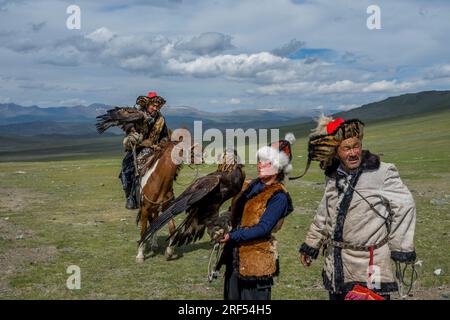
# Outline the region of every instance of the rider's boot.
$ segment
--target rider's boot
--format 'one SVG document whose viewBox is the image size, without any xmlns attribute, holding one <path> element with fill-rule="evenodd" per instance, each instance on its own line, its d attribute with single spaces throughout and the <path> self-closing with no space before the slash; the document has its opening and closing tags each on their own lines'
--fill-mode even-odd
<svg viewBox="0 0 450 320">
<path fill-rule="evenodd" d="M 127 199 L 125 208 L 132 210 L 134 209 L 138 209 L 138 204 L 137 206 L 136 200 L 134 196 L 135 195 L 130 195 Z"/>
<path fill-rule="evenodd" d="M 131 210 L 134 209 L 138 209 L 139 207 L 138 192 L 137 188 L 139 187 L 139 179 L 135 177 L 132 182 L 131 184 L 132 186 L 129 194 L 127 194 L 127 197 L 126 208 Z"/>
</svg>

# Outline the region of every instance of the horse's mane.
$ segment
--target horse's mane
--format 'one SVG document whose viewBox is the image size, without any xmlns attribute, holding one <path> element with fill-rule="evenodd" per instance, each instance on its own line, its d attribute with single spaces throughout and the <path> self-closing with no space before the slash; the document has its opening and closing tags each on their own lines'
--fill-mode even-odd
<svg viewBox="0 0 450 320">
<path fill-rule="evenodd" d="M 167 149 L 174 146 L 179 143 L 178 141 L 164 140 L 162 140 L 158 145 L 158 147 L 153 154 L 150 160 L 145 166 L 144 172 L 145 172 L 150 168 L 152 168 L 155 163 L 166 153 Z M 179 171 L 181 170 L 182 164 L 177 165 L 175 179 L 178 174 Z"/>
</svg>

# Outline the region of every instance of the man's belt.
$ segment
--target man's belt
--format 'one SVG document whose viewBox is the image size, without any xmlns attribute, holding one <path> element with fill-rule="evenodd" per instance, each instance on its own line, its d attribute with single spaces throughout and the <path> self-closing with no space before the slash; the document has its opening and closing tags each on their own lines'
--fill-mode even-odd
<svg viewBox="0 0 450 320">
<path fill-rule="evenodd" d="M 352 244 L 345 242 L 336 241 L 330 238 L 329 238 L 324 241 L 324 245 L 330 245 L 344 249 L 349 249 L 359 251 L 370 251 L 372 247 L 372 249 L 377 249 L 383 246 L 388 243 L 389 239 L 389 234 L 387 234 L 379 243 L 369 246 L 360 246 Z"/>
</svg>

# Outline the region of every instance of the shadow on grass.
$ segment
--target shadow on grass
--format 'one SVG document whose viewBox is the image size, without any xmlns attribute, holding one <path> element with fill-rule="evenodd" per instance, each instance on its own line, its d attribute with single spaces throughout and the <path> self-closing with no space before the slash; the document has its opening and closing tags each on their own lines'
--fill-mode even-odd
<svg viewBox="0 0 450 320">
<path fill-rule="evenodd" d="M 194 242 L 196 243 L 191 243 L 187 245 L 177 246 L 174 247 L 174 253 L 173 257 L 168 260 L 177 260 L 183 257 L 184 254 L 187 253 L 202 249 L 209 250 L 213 249 L 213 244 L 208 242 Z M 157 237 L 158 248 L 156 252 L 150 253 L 150 248 L 148 244 L 147 247 L 145 260 L 146 259 L 153 257 L 157 255 L 164 255 L 169 242 L 167 239 L 167 236 L 163 235 Z"/>
</svg>

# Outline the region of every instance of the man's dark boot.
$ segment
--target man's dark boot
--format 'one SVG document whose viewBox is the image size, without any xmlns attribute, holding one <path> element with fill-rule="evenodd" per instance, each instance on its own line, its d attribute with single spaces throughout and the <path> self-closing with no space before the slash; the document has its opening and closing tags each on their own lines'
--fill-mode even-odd
<svg viewBox="0 0 450 320">
<path fill-rule="evenodd" d="M 135 195 L 130 195 L 127 199 L 125 208 L 132 210 L 135 209 L 139 209 L 138 208 L 135 197 L 133 196 Z"/>
<path fill-rule="evenodd" d="M 132 186 L 130 192 L 127 196 L 126 208 L 131 210 L 134 209 L 138 209 L 139 207 L 138 193 L 139 183 L 139 179 L 135 177 L 132 181 Z"/>
<path fill-rule="evenodd" d="M 120 172 L 119 177 L 122 183 L 124 192 L 127 199 L 126 204 L 126 208 L 131 210 L 139 208 L 136 197 L 135 184 L 135 178 L 134 169 L 135 171 L 133 160 L 133 155 L 129 151 L 123 160 L 121 174 Z"/>
</svg>

